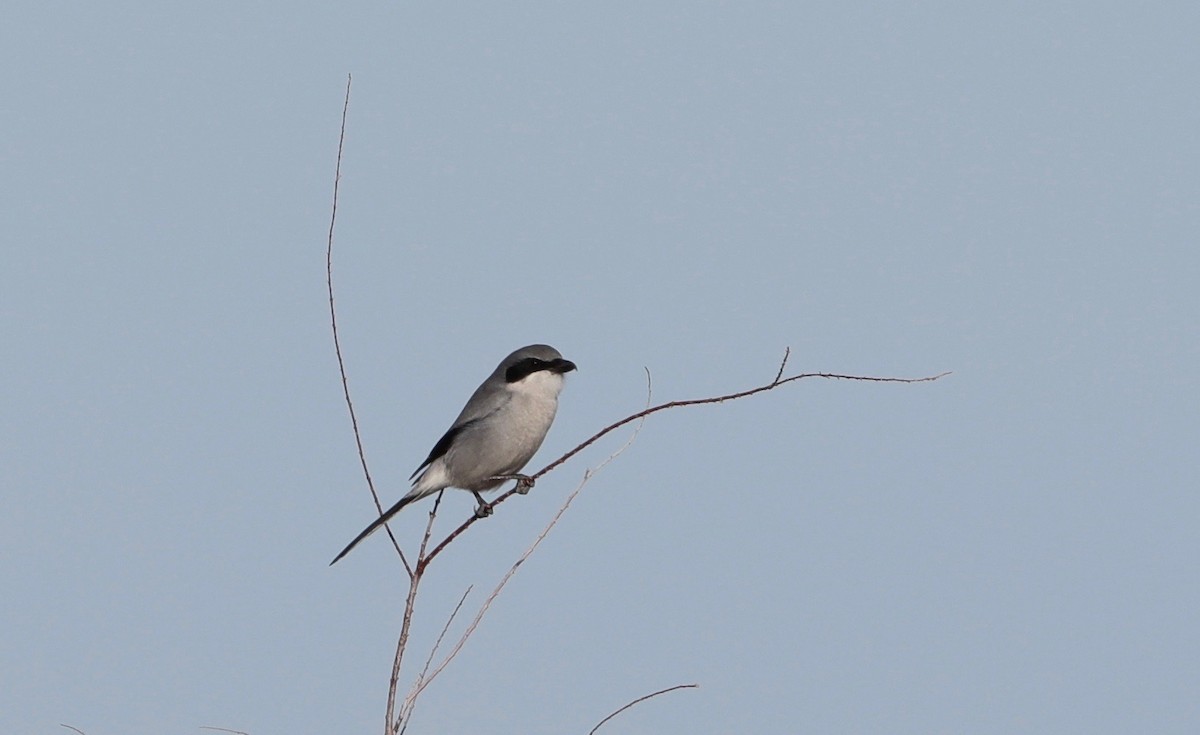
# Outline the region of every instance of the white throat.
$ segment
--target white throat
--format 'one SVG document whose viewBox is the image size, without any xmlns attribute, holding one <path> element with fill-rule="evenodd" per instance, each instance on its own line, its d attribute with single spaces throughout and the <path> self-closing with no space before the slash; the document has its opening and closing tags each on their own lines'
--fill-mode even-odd
<svg viewBox="0 0 1200 735">
<path fill-rule="evenodd" d="M 514 383 L 509 383 L 508 388 L 515 393 L 536 399 L 547 400 L 556 400 L 564 385 L 564 379 L 562 374 L 547 370 L 539 370 Z"/>
</svg>

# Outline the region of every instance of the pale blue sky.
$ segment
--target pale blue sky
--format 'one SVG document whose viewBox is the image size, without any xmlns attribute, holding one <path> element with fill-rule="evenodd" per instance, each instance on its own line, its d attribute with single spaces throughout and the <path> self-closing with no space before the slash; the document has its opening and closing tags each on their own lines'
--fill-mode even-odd
<svg viewBox="0 0 1200 735">
<path fill-rule="evenodd" d="M 701 685 L 639 706 L 602 733 L 1192 733 L 1200 731 L 1200 391 L 1200 176 L 1200 10 L 1192 3 L 877 4 L 722 3 L 208 4 L 187 10 L 154 3 L 20 3 L 8 8 L 0 34 L 3 387 L 0 402 L 0 732 L 159 735 L 218 725 L 255 734 L 379 732 L 403 592 L 402 573 L 384 537 L 374 537 L 333 569 L 327 561 L 373 517 L 341 398 L 325 313 L 324 242 L 345 74 L 354 75 L 335 264 L 345 348 L 372 470 L 389 503 L 479 381 L 515 346 L 548 341 L 577 363 L 537 467 L 644 401 L 643 365 L 653 370 L 656 399 L 695 398 L 769 380 L 786 345 L 795 370 L 914 376 L 954 370 L 944 382 L 913 386 L 804 382 L 743 402 L 656 415 L 631 450 L 597 477 L 499 601 L 461 658 L 428 690 L 410 732 L 583 733 L 623 702 L 674 683 Z M 550 476 L 453 546 L 425 587 L 414 636 L 421 652 L 467 584 L 490 588 L 584 473 L 621 442 L 616 436 Z M 415 510 L 392 526 L 411 541 L 425 514 Z M 447 504 L 453 520 L 470 513 L 471 497 L 459 492 Z"/>
</svg>

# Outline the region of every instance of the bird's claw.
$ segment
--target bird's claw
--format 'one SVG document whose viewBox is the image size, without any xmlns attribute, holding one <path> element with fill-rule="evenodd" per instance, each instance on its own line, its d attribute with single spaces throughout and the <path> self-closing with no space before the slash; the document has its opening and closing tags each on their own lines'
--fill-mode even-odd
<svg viewBox="0 0 1200 735">
<path fill-rule="evenodd" d="M 481 519 L 490 516 L 493 512 L 493 505 L 483 499 L 483 498 L 478 492 L 472 491 L 478 503 L 475 512 L 475 517 Z"/>
<path fill-rule="evenodd" d="M 518 494 L 527 495 L 535 483 L 535 479 L 533 477 L 524 475 L 519 475 L 516 477 L 517 483 L 514 489 Z"/>
<path fill-rule="evenodd" d="M 499 481 L 515 480 L 517 484 L 513 489 L 518 493 L 523 495 L 527 494 L 534 485 L 536 481 L 534 477 L 522 474 L 509 474 L 505 475 L 496 475 L 489 479 Z"/>
</svg>

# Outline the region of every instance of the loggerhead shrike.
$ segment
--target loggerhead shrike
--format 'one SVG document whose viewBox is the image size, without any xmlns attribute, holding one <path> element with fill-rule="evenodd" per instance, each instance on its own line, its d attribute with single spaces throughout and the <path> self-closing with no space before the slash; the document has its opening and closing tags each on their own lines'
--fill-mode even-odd
<svg viewBox="0 0 1200 735">
<path fill-rule="evenodd" d="M 485 514 L 491 509 L 478 493 L 496 488 L 522 469 L 540 447 L 555 417 L 558 396 L 563 386 L 565 374 L 577 368 L 551 346 L 538 344 L 521 348 L 507 356 L 473 394 L 453 424 L 410 478 L 414 480 L 410 491 L 366 528 L 330 562 L 335 563 L 408 504 L 449 487 L 473 491 L 479 503 L 478 513 Z"/>
</svg>

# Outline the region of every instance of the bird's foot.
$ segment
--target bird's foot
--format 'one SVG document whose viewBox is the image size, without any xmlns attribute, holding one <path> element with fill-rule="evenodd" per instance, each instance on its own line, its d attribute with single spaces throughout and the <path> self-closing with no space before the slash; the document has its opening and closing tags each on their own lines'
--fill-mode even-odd
<svg viewBox="0 0 1200 735">
<path fill-rule="evenodd" d="M 496 480 L 515 480 L 517 483 L 514 489 L 518 494 L 526 495 L 534 485 L 536 481 L 534 477 L 522 474 L 496 475 L 489 479 Z"/>
<path fill-rule="evenodd" d="M 480 519 L 490 516 L 493 512 L 493 505 L 483 499 L 481 495 L 477 492 L 473 492 L 477 500 L 478 504 L 475 510 L 475 516 Z"/>
</svg>

